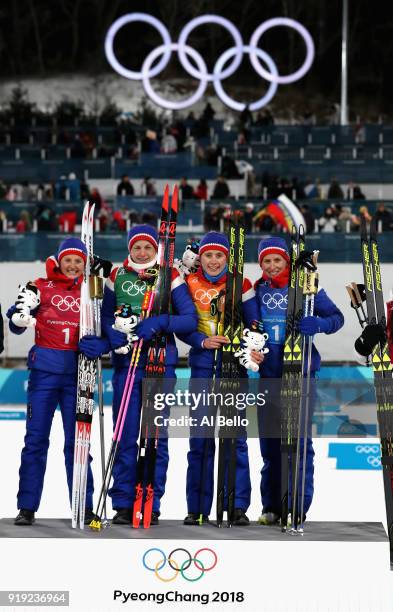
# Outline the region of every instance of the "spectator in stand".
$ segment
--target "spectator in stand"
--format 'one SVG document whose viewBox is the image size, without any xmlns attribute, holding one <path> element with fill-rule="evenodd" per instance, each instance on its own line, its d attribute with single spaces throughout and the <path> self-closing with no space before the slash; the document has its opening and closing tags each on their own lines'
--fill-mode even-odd
<svg viewBox="0 0 393 612">
<path fill-rule="evenodd" d="M 189 184 L 188 184 L 186 176 L 181 179 L 180 187 L 181 197 L 182 201 L 189 199 L 193 199 L 195 197 L 193 187 Z"/>
<path fill-rule="evenodd" d="M 170 132 L 164 135 L 161 142 L 161 151 L 162 153 L 171 154 L 176 153 L 178 149 L 178 146 L 177 141 L 173 132 L 173 130 L 170 130 Z"/>
<path fill-rule="evenodd" d="M 201 116 L 201 119 L 208 122 L 214 119 L 215 114 L 216 114 L 210 102 L 207 102 L 206 106 L 205 107 Z"/>
<path fill-rule="evenodd" d="M 65 211 L 60 215 L 58 219 L 59 231 L 65 233 L 74 233 L 77 220 L 77 213 L 76 209 L 75 209 Z"/>
<path fill-rule="evenodd" d="M 367 223 L 367 225 L 370 225 L 371 223 L 372 217 L 369 212 L 367 206 L 361 206 L 359 209 L 359 216 L 362 217 L 362 215 L 365 219 Z"/>
<path fill-rule="evenodd" d="M 315 219 L 313 214 L 308 204 L 303 204 L 300 209 L 304 218 L 304 219 L 306 226 L 306 234 L 310 234 L 314 231 L 315 225 Z"/>
<path fill-rule="evenodd" d="M 95 211 L 96 213 L 102 209 L 105 205 L 104 201 L 98 189 L 98 188 L 95 187 L 91 189 L 89 200 L 91 204 L 95 203 Z"/>
<path fill-rule="evenodd" d="M 82 159 L 86 157 L 86 153 L 84 145 L 80 136 L 80 134 L 76 134 L 71 148 L 71 157 L 74 158 L 78 159 Z"/>
<path fill-rule="evenodd" d="M 130 180 L 129 176 L 125 174 L 126 175 L 122 175 L 121 180 L 117 187 L 117 195 L 120 196 L 133 196 L 134 194 L 134 188 Z"/>
<path fill-rule="evenodd" d="M 80 201 L 81 197 L 80 180 L 76 176 L 75 172 L 71 172 L 68 177 L 68 180 L 66 180 L 66 188 L 68 191 L 68 199 L 72 201 Z"/>
<path fill-rule="evenodd" d="M 60 200 L 65 200 L 66 198 L 67 184 L 67 180 L 65 175 L 61 175 L 59 179 L 57 180 L 55 184 L 54 191 L 55 199 Z"/>
<path fill-rule="evenodd" d="M 30 215 L 28 211 L 23 209 L 20 213 L 19 218 L 16 224 L 16 232 L 18 233 L 22 233 L 27 232 L 31 230 L 31 224 Z"/>
<path fill-rule="evenodd" d="M 157 191 L 155 186 L 155 182 L 150 178 L 152 177 L 145 177 L 142 183 L 141 188 L 141 194 L 147 196 L 153 197 L 157 195 Z"/>
<path fill-rule="evenodd" d="M 115 210 L 113 213 L 112 217 L 113 221 L 112 223 L 114 231 L 124 231 L 126 230 L 127 222 L 127 212 L 124 208 L 120 210 Z"/>
<path fill-rule="evenodd" d="M 212 196 L 212 199 L 225 199 L 229 197 L 230 195 L 230 190 L 226 180 L 225 179 L 222 175 L 219 175 L 215 184 Z"/>
<path fill-rule="evenodd" d="M 366 198 L 366 197 L 361 190 L 361 189 L 359 185 L 355 185 L 354 188 L 353 199 L 356 200 L 365 200 Z"/>
<path fill-rule="evenodd" d="M 105 232 L 108 227 L 110 226 L 111 222 L 111 217 L 110 210 L 104 205 L 103 204 L 99 211 L 97 217 L 99 224 L 99 228 L 100 232 Z"/>
<path fill-rule="evenodd" d="M 332 179 L 329 186 L 327 197 L 329 199 L 344 199 L 344 194 L 342 189 L 339 183 L 336 178 L 332 178 Z"/>
<path fill-rule="evenodd" d="M 90 188 L 87 182 L 83 180 L 82 182 L 81 180 L 80 186 L 81 200 L 89 200 L 90 198 Z"/>
<path fill-rule="evenodd" d="M 32 189 L 29 185 L 29 181 L 23 181 L 22 183 L 21 196 L 21 200 L 28 202 L 32 201 L 34 198 L 34 193 Z"/>
<path fill-rule="evenodd" d="M 245 204 L 245 208 L 243 216 L 245 228 L 246 233 L 252 233 L 253 229 L 254 206 L 254 204 L 250 202 L 249 202 Z"/>
<path fill-rule="evenodd" d="M 57 231 L 56 217 L 54 211 L 48 205 L 44 203 L 39 203 L 35 213 L 35 217 L 37 221 L 37 227 L 38 231 Z"/>
<path fill-rule="evenodd" d="M 6 200 L 9 201 L 16 201 L 18 198 L 18 193 L 16 187 L 12 186 L 14 185 L 11 185 L 7 186 L 7 191 L 5 197 Z"/>
<path fill-rule="evenodd" d="M 219 231 L 220 227 L 220 212 L 218 206 L 207 206 L 205 210 L 204 221 L 204 227 L 206 231 Z"/>
<path fill-rule="evenodd" d="M 356 216 L 352 214 L 351 208 L 348 206 L 343 206 L 339 215 L 337 219 L 336 231 L 341 232 L 349 232 L 356 231 L 359 227 L 359 221 Z"/>
<path fill-rule="evenodd" d="M 158 141 L 156 132 L 152 130 L 146 130 L 146 134 L 141 143 L 142 148 L 142 152 L 149 153 L 154 153 L 152 154 L 160 153 L 160 144 Z"/>
<path fill-rule="evenodd" d="M 222 176 L 228 179 L 236 179 L 241 178 L 241 174 L 239 173 L 238 168 L 235 161 L 229 156 L 227 155 L 222 157 L 222 165 L 221 172 Z"/>
<path fill-rule="evenodd" d="M 302 200 L 306 198 L 304 187 L 301 181 L 296 176 L 292 178 L 292 189 L 293 195 L 296 200 Z"/>
<path fill-rule="evenodd" d="M 207 183 L 205 179 L 201 179 L 197 186 L 197 187 L 194 194 L 197 199 L 202 200 L 207 200 L 208 198 L 208 188 Z"/>
<path fill-rule="evenodd" d="M 334 215 L 334 211 L 333 211 L 332 207 L 327 207 L 325 210 L 324 215 L 320 218 L 318 222 L 319 228 L 322 233 L 332 233 L 336 231 L 337 221 Z"/>
<path fill-rule="evenodd" d="M 375 217 L 378 229 L 381 223 L 382 231 L 390 231 L 392 228 L 392 222 L 391 213 L 386 208 L 384 203 L 379 203 L 376 210 Z"/>
<path fill-rule="evenodd" d="M 309 176 L 306 180 L 305 184 L 303 190 L 304 188 L 305 197 L 308 198 L 320 198 L 321 196 L 319 184 L 319 180 L 313 181 Z"/>
</svg>

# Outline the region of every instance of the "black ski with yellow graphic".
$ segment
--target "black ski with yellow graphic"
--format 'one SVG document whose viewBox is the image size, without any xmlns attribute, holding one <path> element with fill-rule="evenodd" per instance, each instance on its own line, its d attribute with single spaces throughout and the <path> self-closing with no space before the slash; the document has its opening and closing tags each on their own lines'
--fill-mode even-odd
<svg viewBox="0 0 393 612">
<path fill-rule="evenodd" d="M 292 481 L 291 491 L 295 491 L 295 467 L 296 461 L 299 417 L 303 372 L 303 337 L 296 328 L 302 316 L 303 310 L 303 298 L 304 270 L 303 266 L 298 266 L 299 255 L 305 250 L 304 229 L 301 225 L 298 231 L 293 227 L 291 238 L 290 259 L 290 275 L 288 289 L 288 298 L 286 329 L 283 358 L 283 367 L 281 387 L 281 526 L 283 531 L 287 530 L 289 518 L 294 514 L 289 494 L 290 486 L 290 478 Z"/>
<path fill-rule="evenodd" d="M 224 334 L 230 342 L 222 347 L 222 365 L 221 374 L 223 381 L 221 385 L 222 392 L 235 395 L 239 385 L 239 378 L 241 374 L 240 366 L 234 354 L 240 347 L 242 335 L 242 294 L 244 261 L 245 227 L 236 215 L 231 220 L 229 228 L 229 246 L 228 269 L 226 279 L 224 314 Z M 227 500 L 227 523 L 228 527 L 233 525 L 235 514 L 236 468 L 236 457 L 237 437 L 229 437 L 228 427 L 224 426 L 219 431 L 219 443 L 217 489 L 217 526 L 222 527 L 226 496 Z M 221 413 L 229 420 L 236 416 L 236 406 L 227 407 L 222 406 Z"/>
<path fill-rule="evenodd" d="M 382 465 L 388 532 L 390 547 L 390 566 L 393 570 L 393 394 L 392 365 L 390 359 L 387 338 L 374 347 L 371 357 L 371 364 L 373 368 L 377 410 L 377 415 L 381 445 L 381 461 Z M 370 235 L 368 236 L 366 220 L 362 216 L 361 221 L 361 248 L 367 311 L 367 324 L 379 324 L 386 330 L 386 321 L 377 238 L 375 218 L 370 227 Z"/>
</svg>

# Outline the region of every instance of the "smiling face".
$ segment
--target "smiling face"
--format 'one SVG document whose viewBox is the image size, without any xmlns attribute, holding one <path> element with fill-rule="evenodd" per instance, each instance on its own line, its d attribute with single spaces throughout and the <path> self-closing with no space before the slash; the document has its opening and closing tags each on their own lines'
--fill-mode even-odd
<svg viewBox="0 0 393 612">
<path fill-rule="evenodd" d="M 136 263 L 141 264 L 147 263 L 155 259 L 156 254 L 156 250 L 150 242 L 146 240 L 137 240 L 132 246 L 130 252 L 130 256 L 132 261 Z"/>
<path fill-rule="evenodd" d="M 61 260 L 59 266 L 62 274 L 69 278 L 75 278 L 80 276 L 84 271 L 85 264 L 83 259 L 77 255 L 72 254 L 68 255 L 64 255 Z"/>
<path fill-rule="evenodd" d="M 217 250 L 209 250 L 202 253 L 200 259 L 203 271 L 207 273 L 212 276 L 218 276 L 224 269 L 227 262 L 227 258 L 225 254 L 221 251 Z"/>
<path fill-rule="evenodd" d="M 274 277 L 281 273 L 288 265 L 286 259 L 280 255 L 275 253 L 272 253 L 263 257 L 260 265 L 264 274 L 270 278 Z"/>
</svg>

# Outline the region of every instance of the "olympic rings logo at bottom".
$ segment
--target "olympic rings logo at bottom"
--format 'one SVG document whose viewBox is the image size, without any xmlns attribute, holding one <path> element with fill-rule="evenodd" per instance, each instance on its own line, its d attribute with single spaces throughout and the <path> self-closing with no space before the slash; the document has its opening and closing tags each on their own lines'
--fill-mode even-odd
<svg viewBox="0 0 393 612">
<path fill-rule="evenodd" d="M 188 582 L 197 582 L 203 577 L 205 573 L 211 571 L 216 567 L 218 560 L 217 554 L 210 548 L 205 547 L 198 550 L 192 555 L 187 549 L 181 548 L 177 548 L 171 551 L 167 557 L 162 549 L 156 548 L 150 548 L 144 554 L 142 560 L 143 566 L 148 570 L 154 573 L 159 580 L 166 583 L 174 581 L 180 575 Z M 169 570 L 164 570 L 167 563 Z M 203 553 L 201 560 L 200 556 Z M 156 553 L 159 553 L 159 557 Z"/>
</svg>

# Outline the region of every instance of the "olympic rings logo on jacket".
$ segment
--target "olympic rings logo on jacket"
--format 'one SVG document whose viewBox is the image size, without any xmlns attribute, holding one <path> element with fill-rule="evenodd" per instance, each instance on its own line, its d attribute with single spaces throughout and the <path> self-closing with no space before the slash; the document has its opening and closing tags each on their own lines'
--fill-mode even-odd
<svg viewBox="0 0 393 612">
<path fill-rule="evenodd" d="M 212 570 L 216 567 L 218 560 L 217 554 L 212 549 L 204 547 L 191 554 L 187 549 L 181 548 L 177 548 L 171 551 L 167 558 L 163 550 L 158 548 L 150 548 L 144 554 L 142 560 L 143 566 L 148 570 L 154 573 L 159 580 L 166 583 L 174 581 L 180 574 L 187 582 L 197 582 L 203 577 L 205 573 Z M 208 553 L 212 558 L 208 567 L 209 558 L 203 560 L 197 556 L 201 553 Z M 170 569 L 174 572 L 168 576 L 162 571 L 167 563 Z M 197 569 L 196 576 L 191 572 L 186 573 L 191 567 L 192 564 Z M 153 559 L 156 555 L 150 553 L 160 553 L 162 557 L 157 560 Z M 179 553 L 185 553 L 186 557 L 184 560 Z M 149 555 L 149 566 L 147 558 Z M 175 553 L 178 558 L 175 560 Z"/>
<path fill-rule="evenodd" d="M 124 77 L 133 80 L 142 80 L 146 94 L 159 106 L 173 110 L 179 110 L 191 106 L 202 98 L 209 82 L 213 83 L 217 96 L 229 107 L 238 111 L 244 110 L 247 105 L 243 102 L 238 102 L 226 94 L 221 83 L 225 79 L 234 74 L 242 62 L 244 53 L 249 54 L 251 64 L 258 75 L 269 82 L 269 86 L 264 96 L 258 100 L 248 105 L 251 111 L 256 111 L 269 103 L 274 96 L 279 84 L 291 83 L 303 77 L 311 67 L 315 53 L 313 40 L 307 29 L 297 21 L 289 18 L 280 17 L 267 20 L 258 26 L 251 37 L 248 45 L 244 45 L 241 34 L 232 22 L 221 16 L 212 14 L 199 16 L 191 20 L 181 31 L 178 42 L 173 42 L 168 30 L 160 20 L 146 13 L 131 13 L 122 16 L 112 23 L 106 35 L 105 44 L 106 58 L 114 70 Z M 154 27 L 162 37 L 163 43 L 151 51 L 144 60 L 141 71 L 130 70 L 120 63 L 114 53 L 114 39 L 119 30 L 127 23 L 144 22 Z M 303 39 L 306 47 L 306 57 L 301 67 L 290 75 L 280 75 L 273 59 L 267 52 L 258 47 L 259 40 L 266 31 L 279 26 L 288 27 L 298 32 Z M 199 80 L 199 85 L 196 91 L 187 99 L 175 102 L 163 98 L 155 93 L 149 80 L 161 73 L 167 66 L 173 51 L 177 52 L 179 61 L 186 72 L 195 79 Z M 221 26 L 229 32 L 233 39 L 235 45 L 222 53 L 215 63 L 212 74 L 208 72 L 206 63 L 200 53 L 186 43 L 192 31 L 199 26 L 213 23 Z"/>
<path fill-rule="evenodd" d="M 206 305 L 210 304 L 213 299 L 217 297 L 219 293 L 217 289 L 216 288 L 212 288 L 207 290 L 201 289 L 197 289 L 195 292 L 194 296 L 196 301 L 200 302 L 201 304 Z"/>
<path fill-rule="evenodd" d="M 125 281 L 121 286 L 122 291 L 131 297 L 134 297 L 140 294 L 143 296 L 146 290 L 146 282 L 137 280 L 136 282 L 130 281 Z"/>
<path fill-rule="evenodd" d="M 287 294 L 285 295 L 276 292 L 272 294 L 268 293 L 263 294 L 262 303 L 268 307 L 266 308 L 273 310 L 277 308 L 283 310 L 287 310 L 288 300 Z"/>
<path fill-rule="evenodd" d="M 75 313 L 80 312 L 80 298 L 74 298 L 73 296 L 69 295 L 63 297 L 57 293 L 56 295 L 52 296 L 51 300 L 51 304 L 60 311 L 65 312 L 70 310 Z"/>
</svg>

